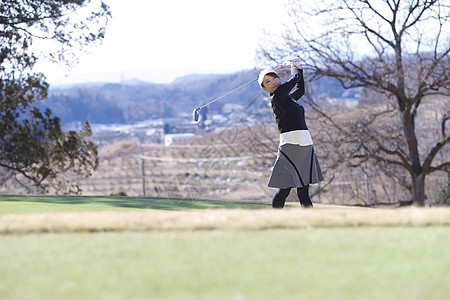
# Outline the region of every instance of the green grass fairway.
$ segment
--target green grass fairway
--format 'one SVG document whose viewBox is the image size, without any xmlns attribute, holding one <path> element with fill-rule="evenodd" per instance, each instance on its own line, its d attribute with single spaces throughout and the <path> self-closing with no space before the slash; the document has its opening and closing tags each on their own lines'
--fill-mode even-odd
<svg viewBox="0 0 450 300">
<path fill-rule="evenodd" d="M 170 210 L 184 210 L 214 208 L 233 208 L 258 209 L 268 207 L 268 204 L 230 201 L 215 201 L 196 199 L 178 199 L 145 197 L 126 197 L 112 196 L 108 197 L 92 196 L 10 196 L 0 195 L 0 215 L 9 214 L 44 213 L 75 212 L 121 211 L 137 211 L 145 209 Z"/>
<path fill-rule="evenodd" d="M 353 228 L 245 231 L 205 231 L 137 232 L 105 233 L 6 235 L 0 236 L 0 299 L 217 299 L 414 299 L 446 299 L 450 293 L 450 233 L 447 227 L 421 227 L 363 228 Z"/>
<path fill-rule="evenodd" d="M 269 299 L 402 299 L 447 299 L 450 292 L 450 208 L 374 209 L 317 205 L 312 209 L 302 209 L 292 204 L 283 210 L 273 210 L 268 204 L 243 202 L 128 197 L 0 196 L 0 300 L 57 299 Z"/>
</svg>

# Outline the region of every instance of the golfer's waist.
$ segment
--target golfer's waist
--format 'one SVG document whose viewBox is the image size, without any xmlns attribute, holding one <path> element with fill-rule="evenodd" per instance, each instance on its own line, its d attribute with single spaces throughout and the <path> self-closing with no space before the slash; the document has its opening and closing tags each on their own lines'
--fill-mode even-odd
<svg viewBox="0 0 450 300">
<path fill-rule="evenodd" d="M 312 139 L 309 131 L 307 130 L 295 130 L 293 131 L 285 132 L 280 134 L 280 141 L 279 146 L 281 146 L 285 144 L 295 144 L 303 146 L 313 145 Z"/>
</svg>

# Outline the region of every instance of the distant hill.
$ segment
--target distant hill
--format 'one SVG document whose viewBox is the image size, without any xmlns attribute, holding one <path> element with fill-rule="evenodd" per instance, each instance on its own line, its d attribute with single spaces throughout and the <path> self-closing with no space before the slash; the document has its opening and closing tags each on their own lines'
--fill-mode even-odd
<svg viewBox="0 0 450 300">
<path fill-rule="evenodd" d="M 66 86 L 51 86 L 49 93 L 49 98 L 42 102 L 42 107 L 49 107 L 55 115 L 61 118 L 63 123 L 78 122 L 88 120 L 92 123 L 114 123 L 129 124 L 150 119 L 175 117 L 185 114 L 191 114 L 195 108 L 248 82 L 257 76 L 259 70 L 253 69 L 230 74 L 190 75 L 181 77 L 169 84 L 156 84 L 135 79 L 121 83 L 95 83 Z M 261 91 L 256 81 L 242 89 L 211 105 L 209 112 L 216 113 L 221 111 L 224 104 L 229 103 L 237 103 L 246 107 L 250 104 L 256 108 L 267 105 L 262 101 L 267 95 Z M 349 92 L 343 89 L 338 82 L 331 79 L 322 79 L 314 89 L 326 97 L 356 99 L 358 92 L 354 91 Z"/>
</svg>

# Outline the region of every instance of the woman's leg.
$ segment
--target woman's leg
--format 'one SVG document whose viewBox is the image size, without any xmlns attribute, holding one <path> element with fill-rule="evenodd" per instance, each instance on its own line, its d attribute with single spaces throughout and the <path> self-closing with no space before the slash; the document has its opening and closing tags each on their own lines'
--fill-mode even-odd
<svg viewBox="0 0 450 300">
<path fill-rule="evenodd" d="M 297 190 L 298 198 L 302 207 L 312 207 L 313 205 L 309 196 L 309 185 L 308 185 L 301 188 L 297 188 Z"/>
<path fill-rule="evenodd" d="M 278 189 L 276 193 L 274 194 L 272 202 L 272 207 L 275 208 L 283 208 L 285 203 L 285 201 L 288 196 L 290 192 L 291 188 L 286 188 L 284 189 Z"/>
</svg>

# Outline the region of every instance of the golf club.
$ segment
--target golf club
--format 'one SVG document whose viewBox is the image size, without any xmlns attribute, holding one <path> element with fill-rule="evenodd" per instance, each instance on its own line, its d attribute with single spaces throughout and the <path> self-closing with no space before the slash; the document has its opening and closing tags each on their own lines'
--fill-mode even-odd
<svg viewBox="0 0 450 300">
<path fill-rule="evenodd" d="M 199 110 L 223 98 L 229 95 L 246 86 L 252 83 L 258 79 L 256 78 L 242 85 L 223 95 L 218 97 L 207 103 L 193 110 L 193 120 L 198 123 L 199 117 Z M 298 59 L 294 59 L 296 60 L 290 60 L 285 63 L 274 69 L 274 71 L 277 71 L 288 68 L 290 67 L 286 64 L 289 62 L 298 61 Z"/>
</svg>

